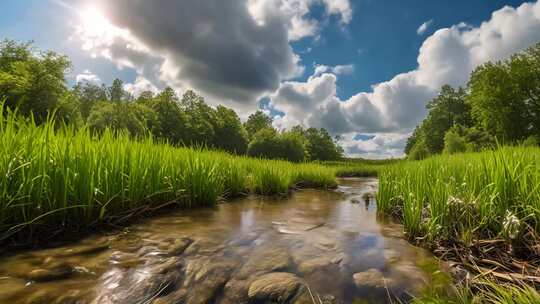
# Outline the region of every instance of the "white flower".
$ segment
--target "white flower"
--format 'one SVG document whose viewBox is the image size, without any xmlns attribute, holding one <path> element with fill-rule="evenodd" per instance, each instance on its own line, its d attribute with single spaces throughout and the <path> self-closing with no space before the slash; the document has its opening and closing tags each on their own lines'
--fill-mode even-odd
<svg viewBox="0 0 540 304">
<path fill-rule="evenodd" d="M 517 216 L 512 213 L 511 211 L 507 210 L 503 224 L 503 232 L 508 238 L 513 240 L 516 239 L 519 234 L 521 226 L 521 223 Z"/>
</svg>

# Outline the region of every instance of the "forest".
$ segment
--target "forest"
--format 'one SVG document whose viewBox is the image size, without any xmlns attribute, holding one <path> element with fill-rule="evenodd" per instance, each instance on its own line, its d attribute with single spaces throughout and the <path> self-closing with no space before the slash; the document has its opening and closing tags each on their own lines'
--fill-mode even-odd
<svg viewBox="0 0 540 304">
<path fill-rule="evenodd" d="M 66 78 L 71 66 L 69 58 L 51 51 L 42 52 L 34 49 L 31 43 L 21 43 L 11 40 L 4 40 L 0 45 L 0 96 L 4 101 L 4 107 L 35 120 L 38 124 L 45 122 L 52 114 L 57 121 L 80 128 L 88 128 L 93 132 L 101 133 L 107 129 L 119 132 L 126 132 L 135 138 L 150 135 L 159 140 L 181 147 L 205 147 L 240 155 L 246 155 L 263 158 L 288 160 L 294 162 L 339 160 L 343 155 L 343 151 L 339 144 L 339 137 L 334 138 L 324 129 L 294 127 L 289 130 L 277 130 L 272 126 L 273 118 L 260 111 L 254 112 L 243 124 L 235 110 L 220 105 L 213 107 L 207 104 L 203 97 L 188 89 L 181 97 L 170 86 L 157 93 L 146 91 L 134 96 L 125 90 L 123 80 L 115 79 L 110 86 L 84 81 L 69 87 Z"/>
<path fill-rule="evenodd" d="M 413 134 L 408 140 L 405 151 L 410 159 L 422 159 L 429 156 L 443 153 L 450 154 L 464 152 L 476 152 L 504 145 L 515 145 L 538 146 L 540 141 L 540 43 L 516 54 L 505 60 L 497 62 L 489 62 L 476 68 L 472 73 L 466 87 L 456 89 L 447 85 L 442 87 L 438 96 L 427 104 L 428 115 L 423 122 L 414 130 Z"/>
</svg>

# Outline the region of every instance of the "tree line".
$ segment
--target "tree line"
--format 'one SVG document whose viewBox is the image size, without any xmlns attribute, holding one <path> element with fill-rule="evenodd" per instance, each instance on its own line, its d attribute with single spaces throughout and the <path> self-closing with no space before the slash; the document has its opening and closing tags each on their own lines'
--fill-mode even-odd
<svg viewBox="0 0 540 304">
<path fill-rule="evenodd" d="M 222 150 L 235 154 L 274 159 L 283 159 L 296 162 L 338 160 L 343 156 L 343 151 L 338 142 L 339 138 L 334 138 L 324 129 L 294 127 L 289 130 L 279 131 L 272 126 L 273 119 L 261 111 L 254 112 L 244 124 L 234 110 L 221 105 L 214 108 L 206 103 L 203 97 L 190 90 L 186 91 L 181 97 L 169 86 L 156 94 L 150 91 L 145 91 L 135 96 L 126 91 L 121 80 L 115 79 L 110 86 L 100 85 L 87 81 L 78 83 L 70 88 L 67 83 L 66 75 L 72 67 L 68 57 L 51 51 L 43 52 L 35 51 L 31 43 L 21 43 L 11 40 L 4 40 L 0 45 L 0 99 L 5 107 L 22 115 L 33 119 L 38 123 L 44 123 L 54 112 L 54 119 L 78 127 L 86 127 L 98 134 L 108 129 L 118 132 L 127 132 L 135 137 L 151 135 L 160 140 L 179 146 L 195 146 Z"/>
<path fill-rule="evenodd" d="M 497 62 L 489 62 L 480 66 L 473 71 L 465 88 L 454 88 L 448 85 L 442 87 L 438 96 L 427 104 L 428 115 L 415 130 L 407 142 L 405 153 L 412 159 L 421 159 L 435 154 L 479 151 L 499 145 L 517 145 L 538 146 L 540 142 L 540 42 L 524 51 L 516 54 L 505 60 Z"/>
</svg>

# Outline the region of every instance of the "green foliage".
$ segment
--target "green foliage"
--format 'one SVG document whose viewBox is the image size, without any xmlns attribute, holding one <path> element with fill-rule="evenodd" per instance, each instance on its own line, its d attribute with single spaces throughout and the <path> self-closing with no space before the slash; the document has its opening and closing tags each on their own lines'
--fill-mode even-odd
<svg viewBox="0 0 540 304">
<path fill-rule="evenodd" d="M 280 134 L 276 130 L 269 128 L 265 128 L 256 133 L 253 138 L 248 147 L 248 156 L 272 159 L 280 159 L 298 162 L 305 160 L 306 154 L 304 138 L 299 134 L 295 132 L 285 132 Z"/>
<path fill-rule="evenodd" d="M 296 184 L 329 187 L 335 185 L 334 170 L 320 165 L 295 165 L 289 162 L 251 159 L 246 157 L 232 156 L 228 153 L 174 147 L 163 143 L 156 143 L 152 137 L 141 137 L 136 141 L 124 131 L 112 132 L 105 128 L 98 135 L 85 128 L 76 129 L 73 125 L 56 125 L 50 120 L 39 126 L 27 119 L 19 119 L 13 113 L 0 113 L 0 171 L 4 173 L 0 175 L 0 240 L 18 235 L 24 241 L 37 235 L 43 229 L 78 230 L 115 215 L 128 216 L 136 210 L 174 204 L 187 207 L 201 206 L 214 204 L 220 197 L 238 195 L 250 190 L 262 194 L 284 194 Z M 137 111 L 132 103 L 108 103 L 95 108 L 128 107 L 122 111 Z"/>
<path fill-rule="evenodd" d="M 5 106 L 11 109 L 17 108 L 20 112 L 26 115 L 33 115 L 38 122 L 42 122 L 59 104 L 60 99 L 64 97 L 67 92 L 65 77 L 65 73 L 70 67 L 70 62 L 67 57 L 51 52 L 34 53 L 31 47 L 31 43 L 26 43 L 18 44 L 17 42 L 9 40 L 4 40 L 0 45 L 0 100 L 5 99 Z"/>
<path fill-rule="evenodd" d="M 306 143 L 306 147 L 309 159 L 313 161 L 322 161 L 339 160 L 343 155 L 343 151 L 339 145 L 333 139 L 326 129 L 322 129 L 310 128 L 306 130 L 299 126 L 295 126 L 291 131 L 304 137 Z"/>
<path fill-rule="evenodd" d="M 205 103 L 204 99 L 189 89 L 183 96 L 180 102 L 180 107 L 185 114 L 186 112 L 186 127 L 184 141 L 185 145 L 196 146 L 201 146 L 212 147 L 215 137 L 214 123 L 216 122 L 216 118 L 215 113 L 211 107 Z"/>
<path fill-rule="evenodd" d="M 153 99 L 150 94 L 143 98 L 139 97 L 141 103 L 149 106 L 156 113 L 156 120 L 152 124 L 152 131 L 155 136 L 161 139 L 167 140 L 171 143 L 177 145 L 182 144 L 187 136 L 185 135 L 187 122 L 186 114 L 180 109 L 179 100 L 175 92 L 170 88 L 166 88 Z"/>
<path fill-rule="evenodd" d="M 77 83 L 71 90 L 66 87 L 65 74 L 71 65 L 67 57 L 58 55 L 52 52 L 36 53 L 31 47 L 31 43 L 19 44 L 8 39 L 0 44 L 0 101 L 6 99 L 4 106 L 12 110 L 16 109 L 25 116 L 33 116 L 38 123 L 43 122 L 51 113 L 55 113 L 55 119 L 75 127 L 87 127 L 91 130 L 102 134 L 107 128 L 116 132 L 124 131 L 133 136 L 140 136 L 150 132 L 155 138 L 177 146 L 189 146 L 213 148 L 236 154 L 247 154 L 249 141 L 262 129 L 273 129 L 276 139 L 260 138 L 253 144 L 252 155 L 263 157 L 285 159 L 297 162 L 308 160 L 337 160 L 344 152 L 324 129 L 314 129 L 277 133 L 272 126 L 272 119 L 261 111 L 254 112 L 243 125 L 235 111 L 222 106 L 214 108 L 207 104 L 203 97 L 190 90 L 186 91 L 180 99 L 172 88 L 167 87 L 157 95 L 150 91 L 143 92 L 135 98 L 124 89 L 124 83 L 119 79 L 115 79 L 109 87 L 88 82 Z M 269 151 L 257 151 L 257 146 L 272 146 Z"/>
<path fill-rule="evenodd" d="M 414 160 L 420 160 L 426 158 L 430 156 L 430 152 L 424 140 L 422 140 L 415 143 L 409 152 L 408 157 L 409 159 Z"/>
<path fill-rule="evenodd" d="M 459 132 L 458 128 L 454 127 L 447 131 L 444 137 L 444 148 L 443 152 L 446 154 L 462 153 L 472 149 L 468 149 L 468 144 L 466 140 Z"/>
<path fill-rule="evenodd" d="M 123 81 L 119 79 L 114 79 L 112 85 L 108 89 L 108 94 L 111 102 L 118 102 L 130 100 L 131 98 L 130 94 L 124 90 L 123 85 Z"/>
<path fill-rule="evenodd" d="M 99 102 L 108 100 L 107 93 L 107 89 L 103 85 L 101 86 L 88 82 L 78 83 L 74 86 L 73 91 L 77 97 L 79 101 L 79 107 L 82 118 L 86 121 L 90 114 L 92 108 L 95 104 Z"/>
<path fill-rule="evenodd" d="M 507 60 L 495 63 L 489 62 L 477 68 L 471 75 L 466 93 L 462 88 L 455 90 L 448 86 L 443 86 L 439 95 L 428 104 L 428 116 L 415 130 L 407 143 L 405 151 L 410 157 L 413 152 L 417 152 L 415 145 L 424 145 L 430 154 L 438 154 L 442 152 L 447 134 L 451 152 L 464 151 L 478 151 L 498 144 L 518 144 L 525 141 L 526 144 L 534 144 L 534 139 L 527 140 L 533 136 L 540 134 L 540 43 L 523 52 L 516 54 Z M 459 129 L 448 134 L 450 128 L 459 126 Z M 425 147 L 419 147 L 422 152 Z"/>
<path fill-rule="evenodd" d="M 256 111 L 255 113 L 250 115 L 244 125 L 249 140 L 252 140 L 254 135 L 258 132 L 263 129 L 272 128 L 273 119 L 261 111 Z"/>
<path fill-rule="evenodd" d="M 235 111 L 220 105 L 216 108 L 215 135 L 215 142 L 214 144 L 216 148 L 236 154 L 246 154 L 248 143 L 247 134 L 238 116 Z"/>
<path fill-rule="evenodd" d="M 455 242 L 470 243 L 471 239 L 489 236 L 519 235 L 519 233 L 508 233 L 509 217 L 522 224 L 513 227 L 531 227 L 538 233 L 540 229 L 540 148 L 505 147 L 495 151 L 438 156 L 418 162 L 403 162 L 388 166 L 379 172 L 380 186 L 378 196 L 378 205 L 383 212 L 401 211 L 405 227 L 411 238 L 421 238 L 428 241 L 433 241 L 449 239 Z"/>
<path fill-rule="evenodd" d="M 103 132 L 107 129 L 118 131 L 126 131 L 133 136 L 139 136 L 143 135 L 149 131 L 149 123 L 156 120 L 154 111 L 144 105 L 135 103 L 116 103 L 102 102 L 95 105 L 88 119 L 88 125 L 93 131 Z"/>
<path fill-rule="evenodd" d="M 446 132 L 453 126 L 458 124 L 467 126 L 471 124 L 470 111 L 468 106 L 465 102 L 465 93 L 463 89 L 454 90 L 451 86 L 443 86 L 439 95 L 434 99 L 428 103 L 427 108 L 429 112 L 427 117 L 408 140 L 405 152 L 409 154 L 414 152 L 414 159 L 419 159 L 431 154 L 437 154 L 442 152 L 445 144 L 444 139 Z M 415 148 L 417 142 L 419 146 Z"/>
<path fill-rule="evenodd" d="M 504 62 L 488 63 L 478 68 L 473 72 L 468 86 L 471 92 L 468 97 L 474 117 L 483 128 L 487 130 L 501 142 L 515 143 L 526 138 L 532 134 L 540 134 L 540 43 L 524 52 L 516 54 Z"/>
<path fill-rule="evenodd" d="M 523 146 L 530 147 L 540 146 L 540 135 L 531 135 L 523 142 Z"/>
</svg>

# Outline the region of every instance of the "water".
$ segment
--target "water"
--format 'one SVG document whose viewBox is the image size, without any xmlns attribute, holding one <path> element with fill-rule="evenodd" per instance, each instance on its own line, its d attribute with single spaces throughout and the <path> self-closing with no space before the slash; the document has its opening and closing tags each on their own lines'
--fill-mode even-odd
<svg viewBox="0 0 540 304">
<path fill-rule="evenodd" d="M 441 279 L 438 262 L 425 250 L 412 246 L 403 238 L 401 225 L 378 219 L 374 195 L 377 189 L 377 179 L 342 179 L 336 191 L 303 190 L 296 192 L 288 199 L 249 197 L 218 205 L 214 208 L 174 212 L 142 221 L 119 232 L 88 237 L 75 244 L 49 249 L 21 253 L 0 259 L 0 303 L 247 303 L 249 294 L 255 292 L 255 282 L 269 272 L 287 272 L 295 275 L 297 280 L 289 290 L 291 303 L 337 303 L 386 303 L 391 298 L 408 299 L 413 295 L 448 282 Z M 263 281 L 269 286 L 274 282 Z"/>
</svg>

